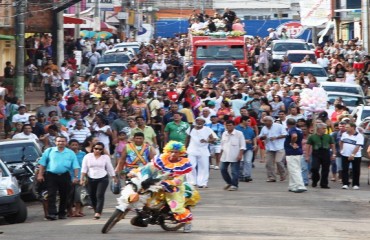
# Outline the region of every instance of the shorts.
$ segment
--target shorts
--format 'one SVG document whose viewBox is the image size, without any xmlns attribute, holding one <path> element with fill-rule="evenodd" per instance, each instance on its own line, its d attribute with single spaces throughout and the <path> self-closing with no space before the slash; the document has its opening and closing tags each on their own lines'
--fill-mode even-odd
<svg viewBox="0 0 370 240">
<path fill-rule="evenodd" d="M 221 153 L 221 145 L 210 145 L 209 147 L 210 153 L 211 155 L 217 153 Z"/>
<path fill-rule="evenodd" d="M 257 144 L 259 148 L 259 149 L 264 150 L 265 150 L 265 145 L 263 141 L 259 139 L 257 139 Z"/>
</svg>

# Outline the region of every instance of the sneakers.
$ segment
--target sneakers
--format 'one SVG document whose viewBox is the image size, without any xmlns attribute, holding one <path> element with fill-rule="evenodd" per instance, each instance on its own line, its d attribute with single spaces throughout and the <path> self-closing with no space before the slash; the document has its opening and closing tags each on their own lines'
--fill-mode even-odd
<svg viewBox="0 0 370 240">
<path fill-rule="evenodd" d="M 214 166 L 214 170 L 219 170 L 219 166 Z"/>
<path fill-rule="evenodd" d="M 227 190 L 232 186 L 230 184 L 226 184 L 228 185 L 224 185 L 226 186 L 222 189 Z"/>
<path fill-rule="evenodd" d="M 228 191 L 237 191 L 238 189 L 238 187 L 234 186 L 230 186 L 232 187 L 229 187 Z"/>
<path fill-rule="evenodd" d="M 210 169 L 214 169 L 216 167 L 214 165 L 210 165 Z"/>
<path fill-rule="evenodd" d="M 183 231 L 185 233 L 191 233 L 192 231 L 192 224 L 190 223 L 186 223 L 188 224 L 185 224 Z"/>
<path fill-rule="evenodd" d="M 355 185 L 354 187 L 353 185 L 353 190 L 359 190 L 360 189 L 359 186 Z"/>
<path fill-rule="evenodd" d="M 342 189 L 348 189 L 348 185 L 344 185 L 343 184 Z"/>
</svg>

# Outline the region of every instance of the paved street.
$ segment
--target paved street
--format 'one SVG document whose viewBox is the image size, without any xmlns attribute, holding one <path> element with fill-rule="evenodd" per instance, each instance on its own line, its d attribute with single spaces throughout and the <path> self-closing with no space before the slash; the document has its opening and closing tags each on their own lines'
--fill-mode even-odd
<svg viewBox="0 0 370 240">
<path fill-rule="evenodd" d="M 235 192 L 222 191 L 223 184 L 219 171 L 212 169 L 210 187 L 201 191 L 202 201 L 194 211 L 195 219 L 193 225 L 193 233 L 189 234 L 164 232 L 159 226 L 150 226 L 146 228 L 140 228 L 130 225 L 127 219 L 121 221 L 106 236 L 100 233 L 102 227 L 114 208 L 115 200 L 111 192 L 107 191 L 106 209 L 101 220 L 92 220 L 93 212 L 86 208 L 87 217 L 49 222 L 43 220 L 41 206 L 37 202 L 29 203 L 29 217 L 26 223 L 15 225 L 6 225 L 1 221 L 0 229 L 5 233 L 0 235 L 0 239 L 87 239 L 91 240 L 100 239 L 141 239 L 199 239 L 224 239 L 230 237 L 234 239 L 361 239 L 369 239 L 370 233 L 370 213 L 369 208 L 370 188 L 367 184 L 367 167 L 363 167 L 362 183 L 361 190 L 340 190 L 340 183 L 330 183 L 331 189 L 310 188 L 307 193 L 298 194 L 287 192 L 287 182 L 265 183 L 265 171 L 262 163 L 256 163 L 253 183 L 241 183 L 239 191 Z"/>
</svg>

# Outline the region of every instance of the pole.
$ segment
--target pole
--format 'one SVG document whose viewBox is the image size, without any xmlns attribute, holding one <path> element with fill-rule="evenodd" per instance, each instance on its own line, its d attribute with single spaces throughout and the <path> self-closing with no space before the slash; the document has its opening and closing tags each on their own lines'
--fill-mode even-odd
<svg viewBox="0 0 370 240">
<path fill-rule="evenodd" d="M 80 24 L 76 24 L 75 26 L 74 37 L 75 40 L 79 38 L 80 36 Z M 76 18 L 80 18 L 81 4 L 81 2 L 78 2 L 76 5 L 76 13 L 75 11 Z"/>
<path fill-rule="evenodd" d="M 16 15 L 17 13 L 16 22 L 16 51 L 15 82 L 14 86 L 15 90 L 15 95 L 20 99 L 23 104 L 24 102 L 24 74 L 25 52 L 25 45 L 24 47 L 25 41 L 25 10 L 27 5 L 27 1 L 19 0 L 16 3 Z"/>
<path fill-rule="evenodd" d="M 118 37 L 120 40 L 120 42 L 125 39 L 126 33 L 125 35 L 126 31 L 126 21 L 127 20 L 123 19 L 118 20 L 120 21 L 119 33 L 120 33 Z M 126 2 L 127 1 L 123 0 L 121 2 L 121 12 L 127 12 L 126 9 Z"/>
<path fill-rule="evenodd" d="M 57 58 L 57 66 L 61 66 L 64 60 L 64 32 L 63 21 L 64 23 L 63 11 L 61 11 L 57 13 L 57 50 L 56 54 Z"/>
<path fill-rule="evenodd" d="M 100 0 L 95 0 L 94 11 L 94 26 L 93 30 L 96 31 L 100 31 L 101 29 L 100 12 Z"/>
<path fill-rule="evenodd" d="M 369 31 L 369 0 L 362 0 L 362 5 L 361 3 L 362 8 L 361 13 L 362 11 L 362 39 L 364 48 L 367 52 L 370 51 Z"/>
</svg>

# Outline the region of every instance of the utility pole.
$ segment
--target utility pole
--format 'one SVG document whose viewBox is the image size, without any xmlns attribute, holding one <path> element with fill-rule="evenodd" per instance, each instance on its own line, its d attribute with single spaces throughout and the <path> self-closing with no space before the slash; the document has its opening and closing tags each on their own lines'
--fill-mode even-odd
<svg viewBox="0 0 370 240">
<path fill-rule="evenodd" d="M 75 40 L 79 38 L 80 36 L 80 24 L 76 24 L 75 26 L 74 37 Z M 81 4 L 81 2 L 77 2 L 79 3 L 76 3 L 76 13 L 75 11 L 76 18 L 80 18 Z"/>
<path fill-rule="evenodd" d="M 96 31 L 100 31 L 101 29 L 100 12 L 100 0 L 95 0 L 94 11 L 94 26 L 93 30 Z"/>
<path fill-rule="evenodd" d="M 15 95 L 20 99 L 23 104 L 24 102 L 24 79 L 25 47 L 25 12 L 27 4 L 27 0 L 19 0 L 15 2 L 16 12 L 16 20 L 15 24 L 16 34 L 16 54 L 15 77 L 15 81 L 13 85 L 15 90 Z"/>
<path fill-rule="evenodd" d="M 369 0 L 362 0 L 361 6 L 362 8 L 361 12 L 362 16 L 362 39 L 364 48 L 367 52 L 370 51 L 369 30 L 369 6 Z"/>
</svg>

